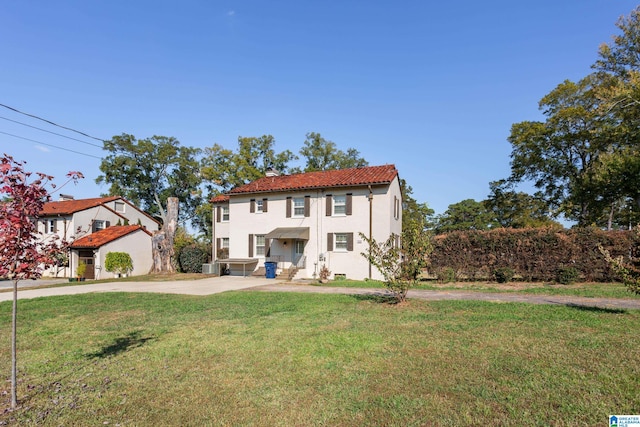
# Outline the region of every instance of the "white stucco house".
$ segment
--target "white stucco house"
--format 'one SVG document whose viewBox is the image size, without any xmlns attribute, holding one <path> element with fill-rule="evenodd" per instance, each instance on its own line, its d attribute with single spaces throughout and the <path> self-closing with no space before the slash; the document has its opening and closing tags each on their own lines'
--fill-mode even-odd
<svg viewBox="0 0 640 427">
<path fill-rule="evenodd" d="M 114 272 L 107 272 L 104 268 L 106 255 L 110 252 L 126 252 L 131 256 L 133 263 L 133 270 L 126 274 L 134 276 L 148 274 L 153 265 L 152 248 L 152 234 L 140 225 L 133 225 L 119 226 L 115 225 L 86 235 L 74 241 L 70 246 L 72 258 L 88 265 L 85 274 L 85 278 L 90 279 L 111 278 L 115 277 Z"/>
<path fill-rule="evenodd" d="M 277 275 L 287 278 L 317 278 L 322 267 L 326 266 L 331 272 L 330 278 L 338 276 L 354 279 L 382 279 L 381 273 L 360 254 L 367 250 L 367 243 L 360 237 L 360 233 L 379 242 L 387 240 L 391 234 L 402 235 L 402 198 L 398 172 L 394 164 L 329 171 L 321 171 L 287 175 L 272 173 L 251 183 L 236 188 L 213 199 L 213 259 L 220 264 L 229 266 L 232 274 L 262 273 L 265 262 L 277 262 Z"/>
<path fill-rule="evenodd" d="M 78 199 L 65 195 L 60 195 L 59 200 L 45 203 L 38 217 L 38 231 L 43 239 L 50 239 L 54 236 L 69 242 L 75 242 L 90 235 L 114 226 L 135 225 L 151 233 L 159 229 L 159 222 L 155 219 L 122 197 L 118 196 Z M 79 249 L 71 247 L 68 266 L 54 267 L 45 272 L 45 275 L 56 277 L 73 277 L 79 262 L 87 264 L 85 278 L 94 278 L 101 269 L 104 261 L 99 259 L 100 247 Z M 144 262 L 133 259 L 134 265 L 138 264 L 142 266 Z M 151 257 L 151 244 L 149 243 L 148 252 Z M 135 232 L 136 236 L 145 239 L 141 234 Z M 147 269 L 143 274 L 149 273 Z"/>
</svg>

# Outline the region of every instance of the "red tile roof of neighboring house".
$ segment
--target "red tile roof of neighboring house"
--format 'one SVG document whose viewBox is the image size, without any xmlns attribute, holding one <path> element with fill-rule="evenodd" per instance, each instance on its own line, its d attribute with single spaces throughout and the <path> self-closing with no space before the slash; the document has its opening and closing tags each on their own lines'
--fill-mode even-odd
<svg viewBox="0 0 640 427">
<path fill-rule="evenodd" d="M 76 240 L 71 244 L 71 248 L 90 248 L 95 249 L 129 234 L 141 230 L 151 236 L 151 233 L 139 225 L 128 225 L 124 226 L 112 226 L 98 231 L 82 237 Z"/>
<path fill-rule="evenodd" d="M 212 203 L 221 203 L 228 202 L 229 200 L 229 196 L 225 194 L 221 194 L 214 197 L 209 201 Z"/>
<path fill-rule="evenodd" d="M 91 198 L 87 199 L 69 200 L 48 202 L 44 204 L 42 211 L 40 212 L 40 216 L 62 215 L 66 215 L 92 208 L 118 199 L 123 199 L 119 196 L 111 196 L 109 197 Z"/>
<path fill-rule="evenodd" d="M 317 171 L 290 175 L 274 176 L 266 176 L 250 183 L 236 188 L 226 193 L 230 195 L 249 193 L 274 192 L 308 189 L 361 186 L 391 183 L 397 176 L 398 172 L 394 165 L 385 165 L 367 167 L 325 171 Z"/>
</svg>

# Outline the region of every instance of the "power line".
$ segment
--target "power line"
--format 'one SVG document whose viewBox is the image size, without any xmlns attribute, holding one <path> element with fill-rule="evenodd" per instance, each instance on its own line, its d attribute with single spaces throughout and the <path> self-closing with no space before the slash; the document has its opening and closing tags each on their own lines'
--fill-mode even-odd
<svg viewBox="0 0 640 427">
<path fill-rule="evenodd" d="M 60 128 L 68 130 L 80 134 L 89 138 L 104 142 L 104 140 L 90 135 L 72 128 L 63 126 L 43 118 L 35 115 L 23 112 L 15 108 L 0 103 L 0 106 L 21 114 L 40 120 Z"/>
<path fill-rule="evenodd" d="M 104 148 L 102 146 L 88 142 L 84 141 L 71 137 L 44 129 L 24 123 L 4 117 L 0 116 L 0 119 L 6 120 L 15 123 L 31 128 L 35 129 L 55 135 L 79 142 L 96 147 L 100 148 Z"/>
<path fill-rule="evenodd" d="M 101 159 L 101 157 L 96 156 L 84 153 L 69 149 L 46 143 L 27 138 L 12 134 L 6 132 L 0 131 L 0 134 L 3 134 L 12 137 L 28 141 L 47 146 L 66 151 L 81 155 L 98 159 Z"/>
</svg>

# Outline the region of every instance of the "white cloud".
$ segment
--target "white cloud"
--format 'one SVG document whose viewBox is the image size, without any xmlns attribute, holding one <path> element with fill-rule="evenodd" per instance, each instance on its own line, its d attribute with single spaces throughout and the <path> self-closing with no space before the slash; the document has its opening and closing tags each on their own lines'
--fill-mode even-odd
<svg viewBox="0 0 640 427">
<path fill-rule="evenodd" d="M 35 148 L 40 151 L 47 153 L 48 153 L 52 151 L 48 148 L 40 145 L 35 145 Z"/>
<path fill-rule="evenodd" d="M 231 17 L 235 15 L 235 11 L 233 10 L 231 10 L 227 12 L 227 16 Z"/>
</svg>

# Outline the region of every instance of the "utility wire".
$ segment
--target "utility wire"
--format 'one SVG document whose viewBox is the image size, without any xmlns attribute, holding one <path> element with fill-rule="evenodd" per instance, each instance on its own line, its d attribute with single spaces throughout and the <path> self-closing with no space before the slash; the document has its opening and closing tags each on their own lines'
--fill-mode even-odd
<svg viewBox="0 0 640 427">
<path fill-rule="evenodd" d="M 104 140 L 74 129 L 60 125 L 48 120 L 38 116 L 31 114 L 23 112 L 15 108 L 0 103 L 0 106 L 21 114 L 43 121 L 50 124 L 82 135 L 92 139 L 104 142 Z"/>
<path fill-rule="evenodd" d="M 15 123 L 31 128 L 35 129 L 55 135 L 86 144 L 92 146 L 100 148 L 104 148 L 102 146 L 71 137 L 44 129 L 24 123 L 4 117 L 0 116 L 0 119 L 6 120 Z"/>
<path fill-rule="evenodd" d="M 43 145 L 70 152 L 81 155 L 98 159 L 101 159 L 101 157 L 84 153 L 69 149 L 46 143 L 27 138 L 12 134 L 6 132 L 0 131 L 0 134 L 3 134 L 12 137 L 32 142 Z"/>
</svg>

